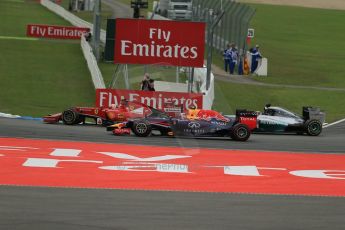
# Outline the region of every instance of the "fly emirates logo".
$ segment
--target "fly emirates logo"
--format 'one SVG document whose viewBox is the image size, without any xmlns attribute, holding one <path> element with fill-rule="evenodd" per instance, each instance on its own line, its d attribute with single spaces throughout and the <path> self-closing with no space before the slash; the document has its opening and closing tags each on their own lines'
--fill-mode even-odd
<svg viewBox="0 0 345 230">
<path fill-rule="evenodd" d="M 181 45 L 177 43 L 172 45 L 170 41 L 172 33 L 171 31 L 167 30 L 166 31 L 158 28 L 149 28 L 149 39 L 152 41 L 148 44 L 133 43 L 131 40 L 121 40 L 121 55 L 126 56 L 151 57 L 176 58 L 190 59 L 194 59 L 198 58 L 198 48 L 195 46 L 191 46 Z M 156 44 L 156 41 L 160 43 L 161 44 Z"/>
<path fill-rule="evenodd" d="M 78 39 L 85 33 L 89 31 L 89 28 L 73 27 L 56 26 L 52 25 L 33 25 L 29 24 L 31 25 L 27 25 L 27 35 L 33 37 L 44 37 L 48 38 L 69 39 Z"/>
</svg>

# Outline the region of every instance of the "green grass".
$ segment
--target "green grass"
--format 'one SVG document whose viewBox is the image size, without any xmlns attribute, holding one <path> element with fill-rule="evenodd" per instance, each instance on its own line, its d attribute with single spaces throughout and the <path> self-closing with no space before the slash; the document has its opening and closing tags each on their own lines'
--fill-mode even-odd
<svg viewBox="0 0 345 230">
<path fill-rule="evenodd" d="M 1 17 L 0 30 L 0 36 L 26 36 L 26 25 L 31 24 L 70 25 L 70 24 L 61 18 L 57 16 L 53 13 L 47 10 L 35 1 L 33 0 L 18 1 L 6 0 L 0 0 L 0 13 Z"/>
<path fill-rule="evenodd" d="M 255 38 L 251 44 L 260 44 L 261 53 L 269 60 L 269 78 L 260 78 L 261 81 L 272 83 L 315 86 L 336 87 L 345 88 L 344 66 L 345 54 L 345 47 L 344 43 L 345 37 L 344 29 L 345 21 L 345 11 L 317 9 L 298 7 L 263 5 L 253 5 L 257 10 L 252 22 L 252 27 L 255 28 Z"/>
<path fill-rule="evenodd" d="M 268 83 L 296 85 L 345 88 L 345 84 L 344 69 L 343 65 L 345 57 L 345 46 L 342 44 L 345 39 L 344 27 L 345 23 L 345 11 L 308 8 L 301 7 L 281 6 L 258 4 L 251 4 L 252 7 L 256 8 L 256 13 L 251 22 L 251 27 L 255 29 L 255 38 L 252 40 L 251 45 L 260 44 L 260 50 L 262 55 L 268 58 L 268 72 L 269 76 L 266 78 L 259 78 L 255 77 L 252 79 Z M 221 54 L 215 50 L 213 63 L 223 68 L 223 60 Z"/>
<path fill-rule="evenodd" d="M 95 93 L 89 72 L 82 54 L 79 41 L 49 40 L 44 40 L 32 41 L 0 39 L 0 48 L 1 52 L 0 59 L 0 112 L 34 116 L 40 116 L 55 112 L 61 111 L 67 107 L 75 105 L 93 105 L 94 101 Z M 0 1 L 0 7 L 3 23 L 0 24 L 0 36 L 25 36 L 26 25 L 30 23 L 34 23 L 60 25 L 68 25 L 68 23 L 38 4 L 33 1 L 27 1 L 23 2 L 15 1 Z"/>
<path fill-rule="evenodd" d="M 249 85 L 245 85 L 216 81 L 215 88 L 215 93 L 216 99 L 214 105 L 214 109 L 225 112 L 223 114 L 234 114 L 236 109 L 246 109 L 258 111 L 262 111 L 265 104 L 270 103 L 273 105 L 282 106 L 301 115 L 302 106 L 317 106 L 326 112 L 326 121 L 330 122 L 344 118 L 345 110 L 344 103 L 345 105 L 345 92 L 336 92 L 316 90 L 297 89 L 257 86 Z"/>
</svg>

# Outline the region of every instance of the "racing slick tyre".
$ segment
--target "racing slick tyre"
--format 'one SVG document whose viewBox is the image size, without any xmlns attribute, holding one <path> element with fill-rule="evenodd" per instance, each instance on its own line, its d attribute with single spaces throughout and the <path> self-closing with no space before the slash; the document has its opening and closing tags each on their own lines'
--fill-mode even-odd
<svg viewBox="0 0 345 230">
<path fill-rule="evenodd" d="M 249 138 L 251 134 L 250 130 L 247 125 L 243 124 L 237 124 L 231 129 L 230 133 L 230 137 L 235 140 L 238 141 L 247 141 Z"/>
<path fill-rule="evenodd" d="M 72 109 L 69 109 L 65 110 L 62 114 L 62 119 L 64 124 L 71 125 L 77 124 L 81 122 L 81 120 L 78 113 Z"/>
<path fill-rule="evenodd" d="M 306 121 L 305 126 L 305 130 L 308 135 L 313 136 L 318 136 L 322 131 L 322 125 L 320 121 L 318 120 L 312 119 L 314 120 L 310 120 Z"/>
<path fill-rule="evenodd" d="M 135 135 L 142 137 L 146 137 L 150 135 L 152 130 L 152 128 L 150 124 L 146 121 L 145 120 L 141 120 L 139 121 L 134 121 L 132 126 L 132 130 Z"/>
</svg>

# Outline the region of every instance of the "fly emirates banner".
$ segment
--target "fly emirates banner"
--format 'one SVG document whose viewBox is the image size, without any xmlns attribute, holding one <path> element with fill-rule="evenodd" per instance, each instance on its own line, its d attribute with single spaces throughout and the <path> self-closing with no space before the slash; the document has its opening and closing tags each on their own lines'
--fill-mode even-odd
<svg viewBox="0 0 345 230">
<path fill-rule="evenodd" d="M 116 19 L 115 44 L 115 52 L 114 63 L 130 64 L 152 64 L 178 66 L 201 67 L 203 66 L 204 58 L 205 36 L 205 23 L 199 22 L 187 22 L 160 20 L 130 19 Z"/>
</svg>

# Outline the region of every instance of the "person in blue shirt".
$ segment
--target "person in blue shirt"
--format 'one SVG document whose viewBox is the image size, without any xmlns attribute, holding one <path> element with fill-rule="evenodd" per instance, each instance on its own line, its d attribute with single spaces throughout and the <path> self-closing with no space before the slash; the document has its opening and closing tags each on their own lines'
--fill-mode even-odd
<svg viewBox="0 0 345 230">
<path fill-rule="evenodd" d="M 251 73 L 254 73 L 258 67 L 258 63 L 259 59 L 263 58 L 262 57 L 259 51 L 259 45 L 256 45 L 255 48 L 250 49 L 250 52 L 252 56 L 251 63 Z"/>
<path fill-rule="evenodd" d="M 228 44 L 226 49 L 224 50 L 223 54 L 224 64 L 224 68 L 225 72 L 228 72 L 228 66 L 230 70 L 230 56 L 231 58 L 230 49 L 231 49 L 230 44 Z"/>
<path fill-rule="evenodd" d="M 238 52 L 237 48 L 236 48 L 234 43 L 231 44 L 230 53 L 230 59 L 229 61 L 230 65 L 229 63 L 230 74 L 233 74 L 238 60 Z"/>
</svg>

